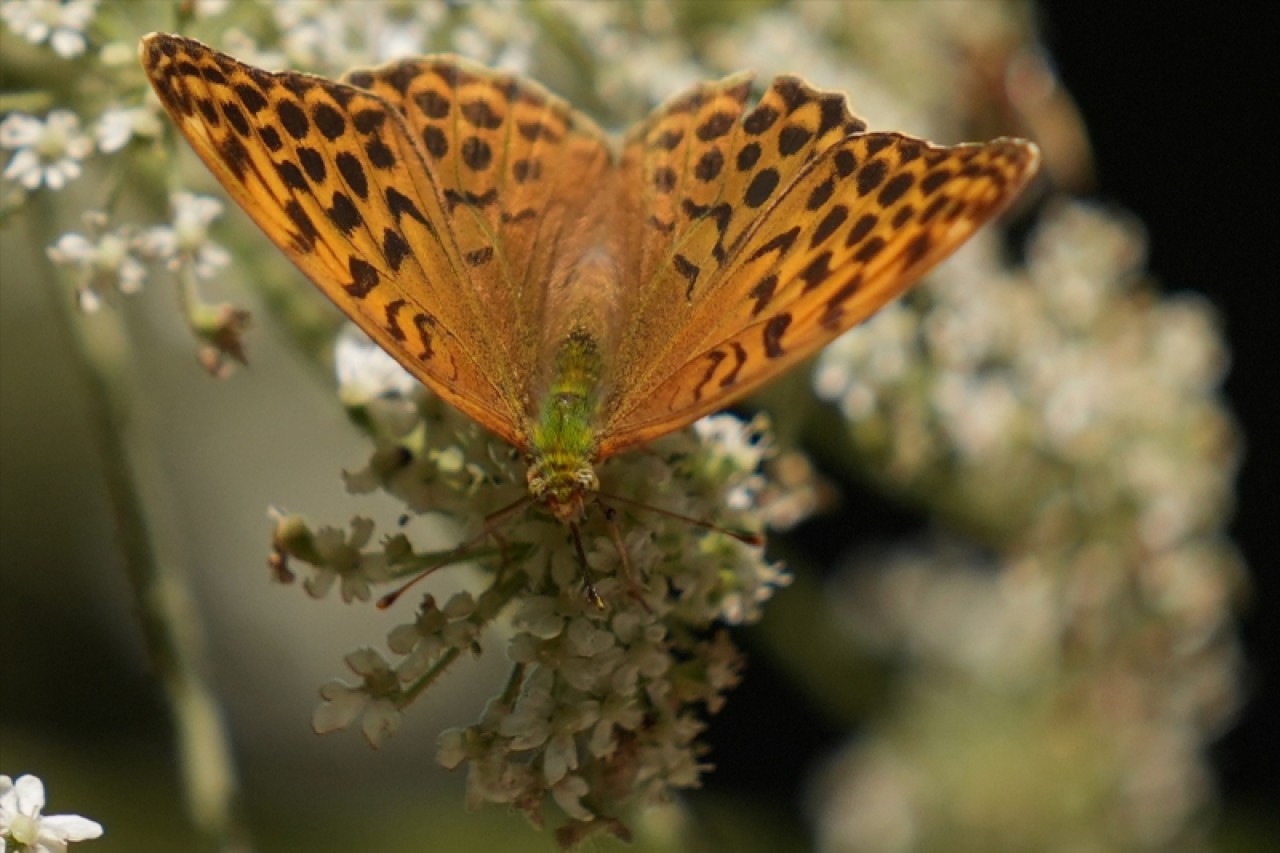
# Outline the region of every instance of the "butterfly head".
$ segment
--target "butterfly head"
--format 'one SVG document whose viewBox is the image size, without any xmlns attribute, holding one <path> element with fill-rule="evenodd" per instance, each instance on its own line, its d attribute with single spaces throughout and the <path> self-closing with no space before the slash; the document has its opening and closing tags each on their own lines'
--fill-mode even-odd
<svg viewBox="0 0 1280 853">
<path fill-rule="evenodd" d="M 531 460 L 528 468 L 527 479 L 530 494 L 541 503 L 561 522 L 568 524 L 583 518 L 585 497 L 598 489 L 599 483 L 594 470 L 590 463 L 578 458 L 554 456 L 538 456 Z"/>
</svg>

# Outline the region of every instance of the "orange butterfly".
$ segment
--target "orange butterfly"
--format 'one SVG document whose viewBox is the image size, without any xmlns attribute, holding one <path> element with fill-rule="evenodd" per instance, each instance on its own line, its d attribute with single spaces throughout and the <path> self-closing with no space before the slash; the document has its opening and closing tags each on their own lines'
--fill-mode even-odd
<svg viewBox="0 0 1280 853">
<path fill-rule="evenodd" d="M 690 424 L 759 388 L 901 294 L 1014 199 L 1037 170 L 1038 148 L 1018 138 L 944 148 L 900 133 L 868 132 L 839 93 L 816 90 L 795 77 L 778 77 L 753 107 L 749 74 L 699 85 L 663 104 L 614 146 L 593 122 L 533 81 L 442 55 L 350 72 L 341 83 L 295 72 L 269 73 L 178 35 L 151 34 L 142 43 L 142 64 L 168 112 L 208 167 L 263 230 L 344 313 L 432 391 L 519 449 L 527 459 L 529 496 L 572 527 L 599 486 L 594 466 L 610 456 Z"/>
</svg>

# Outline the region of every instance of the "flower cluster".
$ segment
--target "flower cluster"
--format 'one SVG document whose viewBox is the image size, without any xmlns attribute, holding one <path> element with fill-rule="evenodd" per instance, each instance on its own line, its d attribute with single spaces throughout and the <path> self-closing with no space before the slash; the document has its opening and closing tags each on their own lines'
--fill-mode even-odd
<svg viewBox="0 0 1280 853">
<path fill-rule="evenodd" d="M 0 20 L 12 31 L 34 45 L 39 45 L 47 42 L 58 56 L 69 59 L 82 55 L 86 48 L 85 30 L 95 14 L 98 0 L 5 0 L 0 6 Z"/>
<path fill-rule="evenodd" d="M 462 560 L 477 563 L 490 579 L 482 593 L 459 593 L 441 605 L 428 593 L 413 621 L 393 628 L 387 639 L 392 661 L 364 649 L 347 658 L 360 683 L 330 682 L 313 722 L 317 731 L 331 731 L 357 722 L 375 745 L 397 730 L 398 713 L 464 653 L 477 654 L 483 630 L 504 630 L 512 669 L 505 691 L 491 701 L 478 723 L 443 734 L 439 754 L 445 767 L 468 766 L 468 802 L 514 804 L 541 826 L 552 803 L 571 821 L 559 830 L 564 841 L 603 828 L 622 833 L 625 808 L 661 800 L 671 788 L 697 785 L 702 769 L 702 714 L 718 710 L 738 678 L 740 657 L 724 633 L 707 633 L 715 623 L 735 624 L 759 619 L 761 604 L 789 577 L 755 546 L 660 512 L 758 530 L 764 521 L 757 499 L 765 483 L 758 471 L 771 449 L 760 430 L 726 415 L 706 420 L 697 429 L 656 441 L 652 453 L 601 465 L 601 506 L 592 508 L 581 530 L 581 559 L 558 521 L 525 506 L 523 465 L 506 446 L 416 387 L 407 391 L 402 373 L 381 351 L 347 333 L 341 339 L 338 368 L 345 400 L 377 443 L 366 468 L 348 474 L 348 487 L 357 492 L 381 488 L 413 512 L 436 512 L 467 520 L 477 534 L 460 551 L 435 554 L 417 551 L 403 532 L 371 547 L 372 524 L 360 519 L 347 537 L 329 527 L 314 532 L 297 516 L 277 515 L 276 565 L 307 566 L 307 591 L 320 596 L 339 581 L 344 600 L 368 599 L 372 587 Z M 519 512 L 503 511 L 514 500 Z"/>
<path fill-rule="evenodd" d="M 1210 791 L 1200 752 L 1238 703 L 1236 648 L 1230 632 L 1231 606 L 1240 579 L 1237 557 L 1222 537 L 1236 452 L 1232 426 L 1215 396 L 1226 362 L 1213 314 L 1195 298 L 1153 299 L 1141 273 L 1143 241 L 1130 221 L 1075 203 L 1050 211 L 1032 239 L 1025 268 L 1010 272 L 996 264 L 991 244 L 969 247 L 965 261 L 946 267 L 922 296 L 929 312 L 894 309 L 826 350 L 815 375 L 816 389 L 845 412 L 853 439 L 884 483 L 984 534 L 1001 555 L 994 564 L 953 549 L 932 548 L 850 572 L 850 592 L 838 597 L 841 618 L 865 647 L 911 656 L 896 721 L 847 750 L 823 793 L 823 830 L 830 849 L 932 846 L 946 837 L 959 814 L 979 831 L 1012 833 L 1018 847 L 1045 847 L 1062 827 L 1092 826 L 1090 846 L 1169 846 L 1191 834 Z M 960 702 L 1000 720 L 1006 765 L 993 763 L 985 722 L 965 729 L 938 704 L 909 700 L 937 690 L 940 671 Z M 1042 789 L 1023 787 L 1016 806 L 1002 800 L 998 814 L 983 812 L 981 778 L 1006 778 L 1038 764 L 1055 766 L 1057 776 Z M 1088 821 L 1060 811 L 1052 791 L 1071 773 Z M 914 733 L 925 730 L 952 743 L 943 753 Z M 1080 747 L 1044 753 L 1048 742 L 1068 742 Z M 1024 818 L 1006 826 L 1010 809 Z"/>
</svg>

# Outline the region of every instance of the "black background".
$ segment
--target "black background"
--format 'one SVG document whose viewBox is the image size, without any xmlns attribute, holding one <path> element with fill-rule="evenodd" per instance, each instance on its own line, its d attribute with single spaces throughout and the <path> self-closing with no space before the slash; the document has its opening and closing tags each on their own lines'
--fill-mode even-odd
<svg viewBox="0 0 1280 853">
<path fill-rule="evenodd" d="M 1091 140 L 1096 168 L 1096 200 L 1136 214 L 1148 231 L 1149 269 L 1166 292 L 1192 291 L 1206 296 L 1221 315 L 1232 360 L 1224 391 L 1244 439 L 1245 456 L 1238 480 L 1238 507 L 1230 531 L 1249 569 L 1250 587 L 1242 615 L 1246 702 L 1237 721 L 1213 746 L 1211 758 L 1227 816 L 1268 816 L 1280 800 L 1280 689 L 1276 665 L 1280 658 L 1280 509 L 1276 445 L 1280 443 L 1280 377 L 1277 370 L 1280 334 L 1280 277 L 1273 267 L 1279 239 L 1274 138 L 1267 126 L 1280 104 L 1280 44 L 1266 44 L 1268 30 L 1248 4 L 1223 3 L 1210 14 L 1202 4 L 1088 4 L 1067 0 L 1045 0 L 1037 5 L 1040 30 L 1061 80 L 1078 105 Z M 707 732 L 716 771 L 706 779 L 711 790 L 753 788 L 800 808 L 806 770 L 847 738 L 847 732 L 834 730 L 754 651 L 750 631 L 744 639 L 750 658 L 747 677 Z M 844 484 L 846 502 L 859 506 L 858 526 L 881 534 L 904 534 L 919 522 Z M 827 526 L 840 521 L 820 517 L 801 528 L 805 549 L 820 548 L 827 533 L 845 538 Z"/>
<path fill-rule="evenodd" d="M 1274 121 L 1280 101 L 1280 46 L 1254 4 L 1117 3 L 1092 5 L 1056 0 L 1040 4 L 1042 33 L 1065 88 L 1076 98 L 1090 135 L 1097 167 L 1099 197 L 1133 211 L 1148 228 L 1150 268 L 1168 291 L 1193 290 L 1205 294 L 1222 314 L 1233 359 L 1224 390 L 1245 438 L 1245 458 L 1238 482 L 1238 507 L 1231 531 L 1248 564 L 1252 588 L 1243 621 L 1250 698 L 1237 725 L 1215 745 L 1214 760 L 1226 803 L 1280 803 L 1280 697 L 1275 666 L 1280 657 L 1280 584 L 1276 565 L 1280 552 L 1280 509 L 1276 447 L 1280 440 L 1280 373 L 1277 369 L 1280 335 L 1280 294 L 1275 247 L 1279 239 Z"/>
</svg>

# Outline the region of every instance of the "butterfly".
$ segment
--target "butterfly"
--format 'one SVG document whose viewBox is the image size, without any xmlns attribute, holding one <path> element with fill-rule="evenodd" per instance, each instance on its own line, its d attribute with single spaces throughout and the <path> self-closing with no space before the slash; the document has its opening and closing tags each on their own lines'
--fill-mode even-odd
<svg viewBox="0 0 1280 853">
<path fill-rule="evenodd" d="M 895 298 L 1007 206 L 1034 175 L 1040 158 L 1035 144 L 1018 138 L 943 147 L 898 132 L 869 132 L 840 93 L 819 90 L 792 76 L 777 77 L 753 104 L 751 74 L 700 84 L 666 101 L 615 144 L 594 122 L 534 81 L 442 54 L 348 72 L 339 83 L 303 73 L 262 71 L 185 37 L 155 33 L 141 43 L 141 64 L 165 108 L 207 167 L 266 234 L 349 318 L 429 389 L 519 450 L 526 460 L 529 497 L 572 528 L 597 490 L 596 465 L 731 404 L 791 368 Z"/>
</svg>

